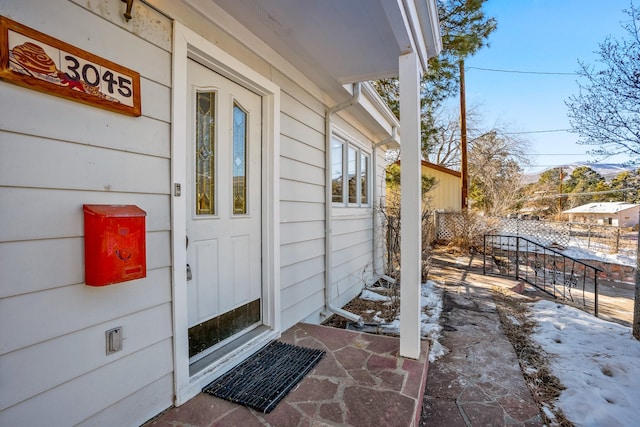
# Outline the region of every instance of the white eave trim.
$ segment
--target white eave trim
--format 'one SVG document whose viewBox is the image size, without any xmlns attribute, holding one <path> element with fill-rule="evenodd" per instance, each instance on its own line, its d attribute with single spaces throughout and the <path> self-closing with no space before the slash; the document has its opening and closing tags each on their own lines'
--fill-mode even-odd
<svg viewBox="0 0 640 427">
<path fill-rule="evenodd" d="M 442 48 L 436 0 L 402 0 L 405 16 L 407 23 L 408 29 L 411 33 L 411 40 L 412 48 L 417 52 L 423 73 L 428 69 L 428 59 L 438 55 Z"/>
<path fill-rule="evenodd" d="M 417 6 L 418 18 L 421 24 L 422 34 L 427 47 L 427 57 L 430 58 L 439 55 L 442 49 L 442 43 L 438 13 L 437 3 L 436 0 L 417 0 Z M 433 14 L 429 12 L 433 10 Z"/>
<path fill-rule="evenodd" d="M 326 105 L 334 105 L 337 101 L 330 97 L 305 75 L 288 61 L 241 23 L 231 16 L 223 9 L 212 1 L 208 0 L 184 0 L 184 2 L 199 13 L 207 20 L 213 22 L 235 40 L 241 44 L 258 57 L 265 61 L 282 73 L 295 81 L 315 98 Z"/>
<path fill-rule="evenodd" d="M 364 82 L 361 87 L 362 95 L 360 103 L 367 111 L 369 115 L 377 120 L 384 128 L 390 137 L 394 137 L 393 139 L 394 144 L 390 143 L 389 146 L 393 146 L 393 148 L 399 148 L 400 140 L 398 132 L 400 125 L 400 123 L 388 106 L 369 82 Z M 394 128 L 396 129 L 395 137 L 394 135 Z"/>
</svg>

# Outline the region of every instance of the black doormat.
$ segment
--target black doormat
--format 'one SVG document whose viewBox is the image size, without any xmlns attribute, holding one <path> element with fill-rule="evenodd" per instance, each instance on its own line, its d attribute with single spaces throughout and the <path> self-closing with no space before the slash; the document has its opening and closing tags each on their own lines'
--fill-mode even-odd
<svg viewBox="0 0 640 427">
<path fill-rule="evenodd" d="M 325 352 L 321 350 L 306 348 L 274 341 L 233 369 L 204 388 L 203 392 L 237 403 L 253 408 L 264 413 L 270 413 L 286 395 L 320 360 L 324 356 Z"/>
</svg>

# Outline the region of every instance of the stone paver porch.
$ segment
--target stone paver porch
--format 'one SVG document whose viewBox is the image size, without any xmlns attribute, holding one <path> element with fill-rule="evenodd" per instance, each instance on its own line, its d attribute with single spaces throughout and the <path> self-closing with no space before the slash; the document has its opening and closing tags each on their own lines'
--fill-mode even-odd
<svg viewBox="0 0 640 427">
<path fill-rule="evenodd" d="M 399 338 L 368 334 L 318 325 L 296 324 L 284 333 L 280 340 L 287 343 L 325 350 L 326 354 L 318 364 L 278 405 L 271 413 L 267 414 L 202 393 L 180 407 L 170 409 L 145 425 L 150 427 L 187 426 L 198 427 L 221 426 L 316 426 L 320 425 L 349 426 L 365 426 L 378 425 L 407 427 L 417 425 L 419 421 L 428 367 L 428 344 L 423 341 L 419 360 L 408 359 L 399 357 Z"/>
</svg>

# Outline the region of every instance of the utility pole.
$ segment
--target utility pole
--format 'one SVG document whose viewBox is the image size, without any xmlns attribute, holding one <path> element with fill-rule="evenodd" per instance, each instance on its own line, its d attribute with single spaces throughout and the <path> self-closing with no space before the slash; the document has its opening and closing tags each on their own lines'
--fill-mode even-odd
<svg viewBox="0 0 640 427">
<path fill-rule="evenodd" d="M 637 247 L 636 265 L 635 280 L 634 310 L 632 330 L 633 337 L 638 340 L 640 340 L 640 211 L 639 214 L 638 236 Z"/>
<path fill-rule="evenodd" d="M 461 206 L 463 211 L 468 210 L 468 171 L 467 148 L 467 138 L 466 115 L 466 105 L 464 63 L 464 59 L 459 59 L 460 85 L 460 109 L 461 131 Z"/>
<path fill-rule="evenodd" d="M 558 219 L 562 218 L 561 217 L 562 207 L 562 202 L 563 186 L 562 188 L 563 180 L 563 168 L 561 165 L 559 168 L 559 187 L 558 208 Z"/>
</svg>

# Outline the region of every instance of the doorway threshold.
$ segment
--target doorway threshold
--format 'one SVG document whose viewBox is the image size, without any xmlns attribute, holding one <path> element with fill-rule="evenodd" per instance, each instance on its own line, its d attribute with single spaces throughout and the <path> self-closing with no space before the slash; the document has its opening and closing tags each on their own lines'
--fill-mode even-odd
<svg viewBox="0 0 640 427">
<path fill-rule="evenodd" d="M 259 336 L 271 330 L 266 325 L 261 325 L 242 335 L 236 339 L 222 346 L 203 358 L 196 361 L 189 365 L 189 372 L 190 378 L 208 368 L 217 361 L 224 358 L 230 354 L 235 352 L 239 349 Z"/>
</svg>

